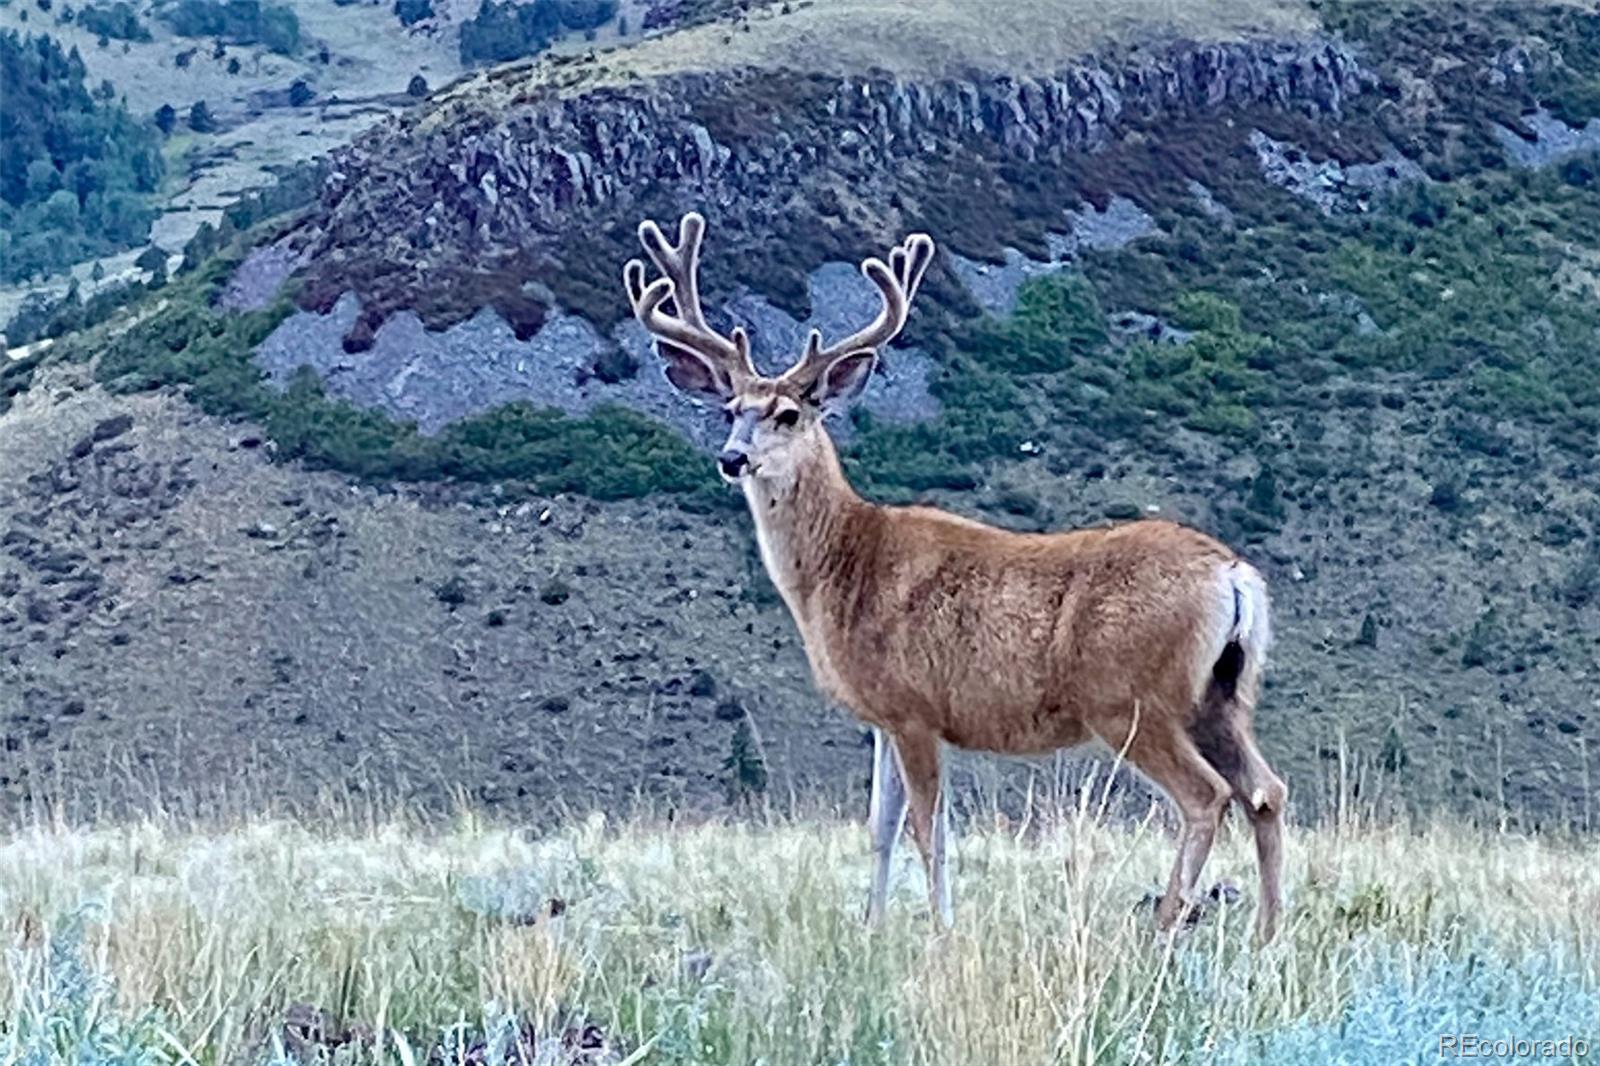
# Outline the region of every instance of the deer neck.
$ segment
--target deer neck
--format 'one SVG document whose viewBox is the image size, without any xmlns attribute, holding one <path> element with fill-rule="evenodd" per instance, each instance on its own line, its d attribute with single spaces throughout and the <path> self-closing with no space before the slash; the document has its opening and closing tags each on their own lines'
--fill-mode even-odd
<svg viewBox="0 0 1600 1066">
<path fill-rule="evenodd" d="M 814 592 L 844 570 L 848 563 L 847 545 L 852 538 L 852 526 L 873 507 L 857 495 L 846 479 L 835 448 L 827 432 L 818 424 L 810 432 L 816 437 L 788 470 L 777 476 L 745 478 L 744 491 L 753 518 L 763 562 L 772 581 L 797 619 L 804 621 Z"/>
</svg>

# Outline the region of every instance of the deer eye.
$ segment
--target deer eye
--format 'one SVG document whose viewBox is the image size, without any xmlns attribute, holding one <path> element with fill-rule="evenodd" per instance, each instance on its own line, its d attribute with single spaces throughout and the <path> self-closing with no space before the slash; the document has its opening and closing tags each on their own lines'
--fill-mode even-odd
<svg viewBox="0 0 1600 1066">
<path fill-rule="evenodd" d="M 796 425 L 799 417 L 799 410 L 796 408 L 786 408 L 776 413 L 774 420 L 779 427 L 788 428 L 792 427 Z"/>
</svg>

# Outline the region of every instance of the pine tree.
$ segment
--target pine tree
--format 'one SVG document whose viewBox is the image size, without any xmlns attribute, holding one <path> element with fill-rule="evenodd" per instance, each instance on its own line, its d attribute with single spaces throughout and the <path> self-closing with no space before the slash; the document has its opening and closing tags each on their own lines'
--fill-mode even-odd
<svg viewBox="0 0 1600 1066">
<path fill-rule="evenodd" d="M 764 759 L 759 751 L 748 717 L 740 719 L 731 738 L 729 754 L 724 759 L 722 767 L 729 775 L 728 785 L 730 800 L 735 801 L 766 792 L 768 781 L 768 774 Z"/>
<path fill-rule="evenodd" d="M 195 102 L 191 107 L 188 118 L 189 129 L 199 133 L 207 133 L 214 132 L 216 128 L 215 119 L 211 114 L 205 101 L 201 100 Z"/>
</svg>

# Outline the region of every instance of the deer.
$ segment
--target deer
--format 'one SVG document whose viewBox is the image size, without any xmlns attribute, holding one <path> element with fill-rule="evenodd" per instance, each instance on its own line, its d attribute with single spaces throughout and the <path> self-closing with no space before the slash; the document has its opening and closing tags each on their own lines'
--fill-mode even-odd
<svg viewBox="0 0 1600 1066">
<path fill-rule="evenodd" d="M 942 763 L 945 746 L 1006 755 L 1043 755 L 1097 740 L 1122 756 L 1172 802 L 1180 818 L 1177 858 L 1154 912 L 1158 929 L 1175 930 L 1200 912 L 1196 886 L 1227 808 L 1236 801 L 1252 827 L 1260 882 L 1255 934 L 1262 943 L 1273 938 L 1282 904 L 1283 824 L 1288 791 L 1256 745 L 1252 724 L 1272 636 L 1268 587 L 1259 571 L 1216 539 L 1187 526 L 1155 518 L 1064 532 L 1013 532 L 932 507 L 879 505 L 862 498 L 849 484 L 825 420 L 845 412 L 865 391 L 883 348 L 899 335 L 936 248 L 930 236 L 914 233 L 884 259 L 866 258 L 860 270 L 881 294 L 881 310 L 869 324 L 830 345 L 813 329 L 797 362 L 775 378 L 756 371 L 746 329 L 712 330 L 701 305 L 698 271 L 706 221 L 694 211 L 681 217 L 676 244 L 650 219 L 639 224 L 639 240 L 659 275 L 652 280 L 640 258 L 628 261 L 622 275 L 632 313 L 653 342 L 670 385 L 691 399 L 719 406 L 730 429 L 716 460 L 721 478 L 741 491 L 751 514 L 762 563 L 793 618 L 818 689 L 873 730 L 873 766 L 868 821 L 873 863 L 865 919 L 874 927 L 883 921 L 896 842 L 905 827 L 921 855 L 934 919 L 947 929 L 954 919 L 947 864 L 948 808 Z"/>
</svg>

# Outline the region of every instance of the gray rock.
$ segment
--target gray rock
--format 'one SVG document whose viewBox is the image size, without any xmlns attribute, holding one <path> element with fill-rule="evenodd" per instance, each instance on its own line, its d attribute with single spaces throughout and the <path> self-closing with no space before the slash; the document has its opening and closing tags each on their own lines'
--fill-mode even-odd
<svg viewBox="0 0 1600 1066">
<path fill-rule="evenodd" d="M 303 256 L 281 241 L 275 244 L 253 249 L 234 271 L 218 300 L 218 305 L 227 310 L 244 312 L 261 310 L 271 305 L 293 271 L 303 264 Z"/>
<path fill-rule="evenodd" d="M 995 314 L 1007 314 L 1014 308 L 1018 289 L 1028 278 L 1057 271 L 1085 250 L 1117 249 L 1155 232 L 1157 227 L 1153 218 L 1133 202 L 1121 197 L 1113 197 L 1103 212 L 1089 205 L 1063 211 L 1060 231 L 1048 233 L 1045 239 L 1052 258 L 1044 263 L 1030 259 L 1013 249 L 1005 249 L 1005 262 L 1001 264 L 984 263 L 958 255 L 951 256 L 955 272 L 984 309 Z"/>
<path fill-rule="evenodd" d="M 619 325 L 608 342 L 579 316 L 556 313 L 528 341 L 519 341 L 498 313 L 485 309 L 466 322 L 442 331 L 428 331 L 413 312 L 397 313 L 378 329 L 371 349 L 353 356 L 344 352 L 341 340 L 360 314 L 359 299 L 347 293 L 327 316 L 301 310 L 287 318 L 259 346 L 254 356 L 273 385 L 284 389 L 302 365 L 317 371 L 333 395 L 417 424 L 419 431 L 432 435 L 451 423 L 517 400 L 581 416 L 600 404 L 620 403 L 673 424 L 707 448 L 719 442 L 724 434 L 718 415 L 672 389 L 643 330 L 630 320 Z M 812 274 L 811 301 L 818 314 L 802 323 L 758 297 L 746 294 L 730 303 L 726 313 L 750 330 L 759 366 L 775 374 L 799 356 L 808 330 L 815 327 L 834 338 L 871 319 L 878 309 L 876 290 L 847 264 L 826 264 Z M 910 348 L 886 352 L 864 406 L 876 415 L 896 422 L 933 417 L 939 408 L 927 390 L 932 361 Z M 610 384 L 587 371 L 608 344 L 619 345 L 641 365 L 638 374 Z M 840 423 L 835 431 L 846 436 L 849 428 Z"/>
<path fill-rule="evenodd" d="M 1402 184 L 1427 181 L 1427 175 L 1417 163 L 1396 154 L 1377 163 L 1345 165 L 1333 160 L 1313 161 L 1298 147 L 1275 140 L 1259 130 L 1253 130 L 1249 136 L 1266 180 L 1310 201 L 1326 214 L 1366 211 L 1374 195 L 1382 190 Z"/>
<path fill-rule="evenodd" d="M 1531 140 L 1503 126 L 1495 125 L 1495 133 L 1515 165 L 1527 168 L 1540 167 L 1583 152 L 1600 151 L 1600 120 L 1591 120 L 1582 127 L 1571 127 L 1542 110 L 1521 117 L 1521 122 L 1534 134 Z"/>
<path fill-rule="evenodd" d="M 684 73 L 626 89 L 600 89 L 577 96 L 537 92 L 511 105 L 492 122 L 442 122 L 429 115 L 392 118 L 338 155 L 323 191 L 321 212 L 308 234 L 309 255 L 323 258 L 349 247 L 377 247 L 399 267 L 411 267 L 441 242 L 464 246 L 480 235 L 494 248 L 536 253 L 574 225 L 573 215 L 601 205 L 631 205 L 644 191 L 664 192 L 684 200 L 736 208 L 765 201 L 774 189 L 794 186 L 804 175 L 831 172 L 838 152 L 854 163 L 887 170 L 941 145 L 980 136 L 1023 161 L 1060 163 L 1110 140 L 1128 118 L 1262 105 L 1335 116 L 1371 79 L 1343 44 L 1318 38 L 1180 44 L 1113 62 L 1087 59 L 1039 79 L 990 76 L 916 83 L 882 75 L 838 79 L 801 79 L 792 89 L 802 113 L 809 110 L 850 133 L 849 144 L 820 144 L 796 130 L 724 143 L 705 117 L 725 108 L 738 78 L 789 77 L 783 74 Z M 408 239 L 421 230 L 431 234 L 427 242 Z M 481 192 L 492 173 L 492 196 Z"/>
</svg>

